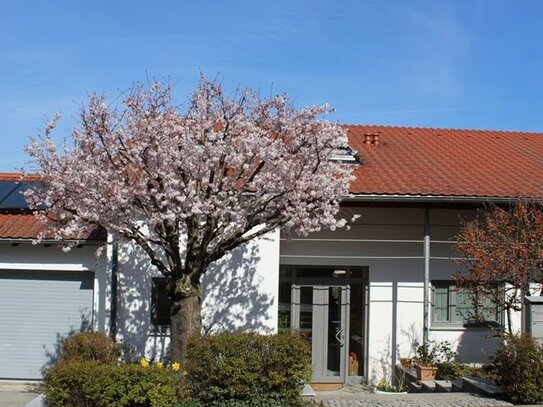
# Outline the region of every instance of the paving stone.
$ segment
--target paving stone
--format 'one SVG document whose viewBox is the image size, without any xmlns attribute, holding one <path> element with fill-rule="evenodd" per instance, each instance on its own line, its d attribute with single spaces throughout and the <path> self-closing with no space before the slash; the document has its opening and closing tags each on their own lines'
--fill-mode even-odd
<svg viewBox="0 0 543 407">
<path fill-rule="evenodd" d="M 321 398 L 318 392 L 316 398 L 322 401 L 322 406 L 327 407 L 488 407 L 511 406 L 511 404 L 504 401 L 484 397 L 466 393 L 456 393 L 423 394 L 389 395 L 361 394 L 356 398 L 351 394 L 344 396 L 338 394 L 336 398 L 331 398 L 330 393 Z"/>
<path fill-rule="evenodd" d="M 22 407 L 38 396 L 39 392 L 38 386 L 35 384 L 20 383 L 12 382 L 0 382 L 0 407 Z"/>
</svg>

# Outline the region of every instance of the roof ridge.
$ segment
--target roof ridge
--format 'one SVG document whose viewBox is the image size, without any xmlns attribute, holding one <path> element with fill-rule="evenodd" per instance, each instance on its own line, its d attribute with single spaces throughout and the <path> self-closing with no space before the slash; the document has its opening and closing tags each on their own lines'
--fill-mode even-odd
<svg viewBox="0 0 543 407">
<path fill-rule="evenodd" d="M 344 127 L 372 128 L 389 129 L 406 129 L 415 130 L 438 131 L 465 132 L 488 133 L 497 133 L 520 134 L 539 135 L 543 135 L 543 130 L 539 132 L 533 131 L 518 131 L 514 130 L 492 129 L 480 129 L 458 128 L 436 127 L 411 126 L 391 125 L 363 124 L 350 124 L 342 123 L 341 126 Z"/>
</svg>

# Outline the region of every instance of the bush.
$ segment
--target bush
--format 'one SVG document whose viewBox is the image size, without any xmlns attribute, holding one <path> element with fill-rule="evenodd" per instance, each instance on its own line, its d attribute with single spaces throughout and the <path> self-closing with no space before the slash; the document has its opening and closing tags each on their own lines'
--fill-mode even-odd
<svg viewBox="0 0 543 407">
<path fill-rule="evenodd" d="M 508 337 L 498 349 L 493 359 L 493 366 L 498 378 L 498 382 L 506 392 L 511 401 L 522 404 L 538 404 L 543 402 L 543 345 L 535 339 L 528 336 L 515 336 L 513 335 Z"/>
<path fill-rule="evenodd" d="M 280 397 L 272 395 L 264 396 L 266 395 L 261 395 L 257 396 L 254 396 L 249 399 L 241 400 L 234 399 L 224 400 L 217 400 L 204 403 L 198 399 L 190 398 L 176 404 L 175 407 L 282 407 L 289 406 L 289 403 L 284 400 Z"/>
<path fill-rule="evenodd" d="M 301 392 L 304 382 L 309 381 L 311 376 L 311 354 L 308 342 L 295 333 L 285 333 L 274 335 L 261 335 L 254 333 L 239 333 L 223 333 L 207 336 L 194 336 L 189 343 L 186 369 L 188 373 L 187 380 L 187 388 L 190 396 L 197 398 L 206 406 L 245 406 L 247 402 L 252 401 L 253 405 L 263 399 L 271 405 L 270 397 L 281 405 L 302 405 Z"/>
<path fill-rule="evenodd" d="M 96 332 L 77 332 L 71 336 L 61 339 L 61 346 L 59 363 L 74 361 L 94 361 L 105 364 L 117 364 L 122 353 L 120 345 L 104 333 Z"/>
<path fill-rule="evenodd" d="M 441 364 L 454 364 L 456 354 L 452 349 L 451 343 L 447 341 L 437 342 L 433 341 L 429 341 L 425 344 L 421 345 L 417 348 L 415 357 L 413 359 L 413 363 L 424 366 L 437 366 Z"/>
<path fill-rule="evenodd" d="M 49 368 L 45 372 L 42 386 L 48 407 L 171 407 L 177 402 L 179 386 L 177 376 L 170 370 L 154 366 L 144 367 L 135 364 L 119 365 L 107 365 L 92 361 L 68 361 Z"/>
<path fill-rule="evenodd" d="M 438 371 L 437 369 L 436 379 L 441 380 L 453 380 L 469 376 L 480 376 L 481 368 L 460 363 L 451 362 L 449 363 L 441 363 L 437 364 Z"/>
</svg>

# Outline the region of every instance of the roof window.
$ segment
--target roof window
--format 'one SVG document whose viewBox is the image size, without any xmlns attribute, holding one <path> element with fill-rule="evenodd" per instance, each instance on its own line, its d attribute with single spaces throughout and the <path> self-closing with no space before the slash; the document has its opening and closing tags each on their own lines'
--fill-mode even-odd
<svg viewBox="0 0 543 407">
<path fill-rule="evenodd" d="M 348 146 L 347 147 L 339 148 L 334 151 L 330 159 L 332 161 L 339 161 L 349 163 L 356 163 L 358 162 L 357 158 L 352 149 Z"/>
</svg>

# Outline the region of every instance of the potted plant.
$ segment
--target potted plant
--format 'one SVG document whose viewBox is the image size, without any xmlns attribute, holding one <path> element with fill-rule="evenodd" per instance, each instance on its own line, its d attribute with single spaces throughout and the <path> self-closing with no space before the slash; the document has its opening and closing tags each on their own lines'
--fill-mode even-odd
<svg viewBox="0 0 543 407">
<path fill-rule="evenodd" d="M 406 357 L 401 357 L 400 360 L 400 366 L 401 364 L 402 368 L 407 369 L 411 367 L 412 365 L 412 358 Z"/>
<path fill-rule="evenodd" d="M 407 394 L 407 388 L 405 384 L 405 377 L 403 373 L 399 378 L 394 378 L 397 380 L 388 380 L 383 377 L 374 389 L 374 394 Z M 397 382 L 397 384 L 392 384 L 393 382 Z"/>
<path fill-rule="evenodd" d="M 413 359 L 417 374 L 417 380 L 434 380 L 436 376 L 437 372 L 435 349 L 429 342 L 418 347 L 416 351 L 416 355 Z"/>
</svg>

